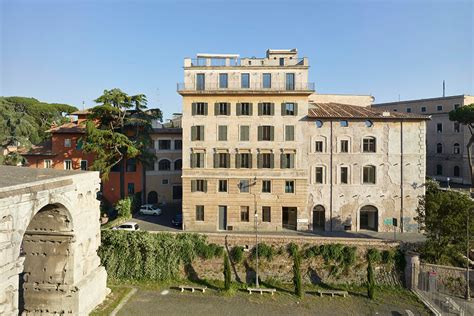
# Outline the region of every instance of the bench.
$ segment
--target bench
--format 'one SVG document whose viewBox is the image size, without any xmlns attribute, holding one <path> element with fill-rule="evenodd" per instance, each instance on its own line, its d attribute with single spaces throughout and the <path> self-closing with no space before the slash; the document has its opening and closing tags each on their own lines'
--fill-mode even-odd
<svg viewBox="0 0 474 316">
<path fill-rule="evenodd" d="M 334 296 L 335 295 L 339 295 L 344 297 L 348 296 L 348 292 L 347 291 L 333 290 L 317 290 L 317 294 L 318 292 L 319 296 L 323 296 L 323 294 L 327 294 L 332 296 L 333 298 Z"/>
<path fill-rule="evenodd" d="M 272 296 L 276 291 L 276 289 L 270 288 L 247 288 L 247 289 L 250 295 L 253 292 L 260 292 L 261 296 L 263 293 L 264 292 L 271 293 Z"/>
<path fill-rule="evenodd" d="M 184 292 L 185 289 L 190 290 L 192 291 L 190 292 L 194 292 L 195 290 L 199 290 L 203 292 L 204 294 L 207 287 L 192 286 L 186 285 L 181 285 L 177 287 L 182 291 L 180 292 Z"/>
</svg>

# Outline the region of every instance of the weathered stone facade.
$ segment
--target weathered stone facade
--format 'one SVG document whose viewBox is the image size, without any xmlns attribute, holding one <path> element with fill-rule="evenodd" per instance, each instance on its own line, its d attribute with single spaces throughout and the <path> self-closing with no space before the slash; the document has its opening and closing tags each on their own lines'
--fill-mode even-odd
<svg viewBox="0 0 474 316">
<path fill-rule="evenodd" d="M 0 315 L 16 315 L 20 312 L 24 315 L 48 315 L 53 314 L 86 315 L 105 298 L 108 292 L 106 285 L 107 274 L 104 268 L 100 266 L 100 260 L 96 253 L 100 244 L 99 203 L 96 198 L 100 182 L 98 172 L 80 172 L 10 167 L 0 166 Z"/>
</svg>

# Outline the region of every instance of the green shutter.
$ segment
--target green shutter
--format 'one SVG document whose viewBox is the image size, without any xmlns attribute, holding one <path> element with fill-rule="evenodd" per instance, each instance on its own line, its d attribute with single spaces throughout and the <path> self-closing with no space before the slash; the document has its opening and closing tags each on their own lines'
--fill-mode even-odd
<svg viewBox="0 0 474 316">
<path fill-rule="evenodd" d="M 285 110 L 287 108 L 285 107 L 286 103 L 281 103 L 281 116 L 285 116 L 286 112 Z"/>
<path fill-rule="evenodd" d="M 272 152 L 270 155 L 270 168 L 274 168 L 274 155 Z"/>
<path fill-rule="evenodd" d="M 196 192 L 196 180 L 191 180 L 191 192 Z"/>
<path fill-rule="evenodd" d="M 252 116 L 253 114 L 253 104 L 251 103 L 249 103 L 249 115 Z"/>
<path fill-rule="evenodd" d="M 193 116 L 196 115 L 196 103 L 192 103 L 192 114 Z"/>
<path fill-rule="evenodd" d="M 263 139 L 263 126 L 258 126 L 258 141 L 262 141 Z"/>
<path fill-rule="evenodd" d="M 298 104 L 296 103 L 294 103 L 294 115 L 297 116 L 298 114 Z"/>
<path fill-rule="evenodd" d="M 274 126 L 270 126 L 270 141 L 274 141 Z"/>
<path fill-rule="evenodd" d="M 194 141 L 197 139 L 197 135 L 196 126 L 191 126 L 191 140 Z"/>
<path fill-rule="evenodd" d="M 236 115 L 239 116 L 242 114 L 241 107 L 241 103 L 236 103 Z"/>
<path fill-rule="evenodd" d="M 230 155 L 231 154 L 227 153 L 226 154 L 225 158 L 226 156 L 225 162 L 226 160 L 226 168 L 230 168 Z"/>
<path fill-rule="evenodd" d="M 204 141 L 204 125 L 201 125 L 199 131 L 199 140 Z"/>
<path fill-rule="evenodd" d="M 219 115 L 219 103 L 215 103 L 214 106 L 215 104 L 214 108 L 214 112 L 215 116 Z"/>
<path fill-rule="evenodd" d="M 208 115 L 208 103 L 204 103 L 204 114 L 207 115 Z"/>
<path fill-rule="evenodd" d="M 195 154 L 191 153 L 190 156 L 190 162 L 191 168 L 194 168 L 196 164 L 195 158 Z"/>
<path fill-rule="evenodd" d="M 249 163 L 248 167 L 249 165 L 249 168 L 252 168 L 252 154 L 248 154 Z"/>
<path fill-rule="evenodd" d="M 213 156 L 213 164 L 214 168 L 218 168 L 218 162 L 219 156 L 218 158 L 218 153 L 214 153 Z"/>
<path fill-rule="evenodd" d="M 231 105 L 230 103 L 226 103 L 226 115 L 229 116 L 231 115 Z"/>
<path fill-rule="evenodd" d="M 263 154 L 259 153 L 257 155 L 257 168 L 262 168 L 263 162 L 262 155 Z"/>
<path fill-rule="evenodd" d="M 286 157 L 284 153 L 280 154 L 280 168 L 283 169 L 284 169 L 286 160 Z"/>
<path fill-rule="evenodd" d="M 291 154 L 290 157 L 290 168 L 295 168 L 295 154 Z"/>
<path fill-rule="evenodd" d="M 199 155 L 199 159 L 201 168 L 202 168 L 206 167 L 204 165 L 205 154 L 204 153 L 200 153 Z"/>
<path fill-rule="evenodd" d="M 203 191 L 206 192 L 207 192 L 207 180 L 203 180 Z"/>
<path fill-rule="evenodd" d="M 270 115 L 273 116 L 274 114 L 274 103 L 270 103 Z"/>
<path fill-rule="evenodd" d="M 241 166 L 241 154 L 237 153 L 235 156 L 235 168 L 240 168 Z"/>
<path fill-rule="evenodd" d="M 263 111 L 263 105 L 262 103 L 258 103 L 258 115 L 261 116 Z"/>
</svg>

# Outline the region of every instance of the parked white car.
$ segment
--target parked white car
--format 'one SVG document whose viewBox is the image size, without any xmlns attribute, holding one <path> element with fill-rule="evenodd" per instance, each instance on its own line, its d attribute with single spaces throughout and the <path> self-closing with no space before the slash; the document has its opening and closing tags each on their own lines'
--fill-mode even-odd
<svg viewBox="0 0 474 316">
<path fill-rule="evenodd" d="M 145 215 L 160 215 L 162 214 L 162 210 L 156 206 L 155 206 L 151 204 L 145 204 L 140 207 L 139 213 Z"/>
<path fill-rule="evenodd" d="M 139 225 L 135 222 L 127 222 L 115 227 L 111 228 L 114 230 L 119 230 L 134 231 L 138 231 L 139 229 Z"/>
</svg>

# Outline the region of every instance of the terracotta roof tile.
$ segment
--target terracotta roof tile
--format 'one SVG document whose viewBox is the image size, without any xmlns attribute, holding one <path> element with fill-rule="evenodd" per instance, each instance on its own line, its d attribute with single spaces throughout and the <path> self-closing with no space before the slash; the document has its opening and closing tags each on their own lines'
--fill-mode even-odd
<svg viewBox="0 0 474 316">
<path fill-rule="evenodd" d="M 52 143 L 50 139 L 46 141 L 39 144 L 35 145 L 28 149 L 22 148 L 24 149 L 19 149 L 18 152 L 22 155 L 29 156 L 27 155 L 36 156 L 52 156 L 56 155 L 56 154 L 52 152 Z"/>
<path fill-rule="evenodd" d="M 368 119 L 391 120 L 429 120 L 430 116 L 421 115 L 415 114 L 380 110 L 369 107 L 365 107 L 338 103 L 311 103 L 308 112 L 308 118 L 317 119 L 317 118 L 328 119 L 334 118 L 335 119 Z"/>
<path fill-rule="evenodd" d="M 82 123 L 80 126 L 77 122 L 69 122 L 71 123 L 66 123 L 62 125 L 55 127 L 50 128 L 47 132 L 56 133 L 85 133 L 85 127 Z"/>
</svg>

